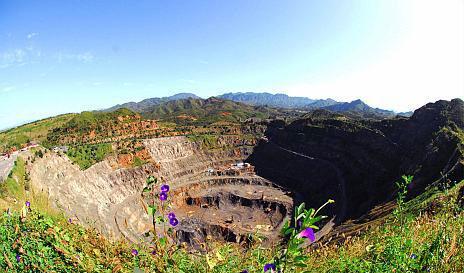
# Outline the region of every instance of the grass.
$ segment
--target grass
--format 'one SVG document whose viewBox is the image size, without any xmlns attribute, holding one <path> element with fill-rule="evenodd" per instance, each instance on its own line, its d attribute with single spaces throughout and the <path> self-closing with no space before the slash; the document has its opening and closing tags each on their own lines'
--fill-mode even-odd
<svg viewBox="0 0 464 273">
<path fill-rule="evenodd" d="M 6 151 L 12 148 L 20 149 L 22 146 L 30 141 L 34 141 L 41 142 L 47 138 L 47 134 L 54 129 L 59 127 L 63 125 L 73 118 L 77 114 L 67 114 L 41 120 L 37 121 L 4 131 L 0 133 L 0 152 Z"/>
<path fill-rule="evenodd" d="M 211 149 L 216 148 L 219 146 L 218 141 L 219 137 L 218 135 L 206 134 L 203 134 L 199 135 L 187 135 L 187 137 L 190 141 L 195 142 L 200 144 L 205 148 Z"/>
<path fill-rule="evenodd" d="M 464 272 L 464 232 L 462 228 L 464 224 L 464 210 L 457 205 L 458 189 L 464 185 L 464 180 L 450 190 L 440 191 L 433 187 L 421 196 L 406 203 L 404 210 L 389 218 L 386 223 L 371 230 L 364 235 L 347 242 L 335 249 L 333 245 L 319 249 L 315 253 L 309 253 L 314 270 L 309 272 L 457 272 Z"/>
<path fill-rule="evenodd" d="M 0 197 L 6 197 L 8 196 L 16 198 L 14 199 L 25 200 L 25 190 L 28 186 L 28 181 L 25 168 L 25 162 L 22 158 L 18 158 L 15 162 L 12 170 L 5 181 L 2 183 L 0 183 Z"/>
<path fill-rule="evenodd" d="M 70 146 L 66 154 L 74 163 L 78 164 L 81 169 L 84 170 L 97 163 L 103 160 L 106 156 L 112 152 L 112 145 L 108 143 L 102 143 L 104 144 L 84 145 L 74 146 Z"/>
<path fill-rule="evenodd" d="M 77 223 L 69 223 L 64 215 L 51 209 L 45 199 L 26 189 L 26 166 L 20 158 L 14 168 L 10 179 L 2 196 L 16 197 L 17 205 L 2 202 L 13 208 L 13 213 L 0 215 L 0 272 L 133 272 L 138 269 L 142 272 L 208 272 L 215 273 L 240 272 L 245 269 L 249 272 L 263 272 L 263 265 L 271 261 L 280 248 L 276 246 L 265 247 L 257 236 L 250 247 L 246 248 L 230 243 L 206 242 L 203 253 L 191 253 L 181 245 L 157 243 L 149 246 L 131 244 L 125 241 L 110 241 L 93 229 L 84 227 Z M 324 246 L 306 248 L 306 269 L 293 272 L 464 272 L 464 210 L 458 203 L 459 189 L 464 186 L 463 181 L 453 187 L 442 190 L 431 188 L 420 196 L 405 203 L 381 224 L 368 230 L 364 235 L 352 238 L 339 245 L 331 244 Z M 23 204 L 26 199 L 31 201 L 31 208 L 27 209 Z M 137 249 L 138 255 L 132 255 L 132 249 Z"/>
</svg>

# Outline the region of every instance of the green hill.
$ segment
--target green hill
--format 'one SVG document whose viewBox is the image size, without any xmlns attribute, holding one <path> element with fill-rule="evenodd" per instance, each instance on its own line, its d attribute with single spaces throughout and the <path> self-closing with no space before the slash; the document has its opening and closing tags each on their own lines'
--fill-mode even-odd
<svg viewBox="0 0 464 273">
<path fill-rule="evenodd" d="M 48 133 L 62 126 L 68 122 L 76 116 L 76 114 L 66 114 L 44 119 L 13 128 L 2 132 L 0 132 L 0 152 L 5 152 L 13 148 L 16 149 L 20 149 L 24 145 L 30 141 L 35 141 L 40 143 L 46 140 Z"/>
<path fill-rule="evenodd" d="M 160 119 L 166 121 L 176 122 L 178 124 L 209 124 L 220 121 L 226 121 L 236 123 L 251 118 L 268 118 L 269 116 L 277 114 L 277 110 L 265 107 L 261 107 L 253 106 L 231 101 L 212 97 L 208 99 L 184 99 L 171 101 L 157 105 L 152 108 L 141 113 L 143 117 L 153 119 Z"/>
</svg>

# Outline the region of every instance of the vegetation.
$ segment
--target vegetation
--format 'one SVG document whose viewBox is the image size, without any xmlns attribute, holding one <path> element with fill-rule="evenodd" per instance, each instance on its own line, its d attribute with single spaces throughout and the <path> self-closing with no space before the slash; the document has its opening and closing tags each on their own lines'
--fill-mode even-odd
<svg viewBox="0 0 464 273">
<path fill-rule="evenodd" d="M 218 135 L 206 134 L 202 134 L 200 135 L 188 135 L 187 137 L 190 141 L 198 143 L 200 143 L 203 147 L 211 149 L 216 148 L 217 145 L 218 147 L 218 140 L 219 136 Z"/>
<path fill-rule="evenodd" d="M 240 246 L 230 243 L 219 243 L 207 242 L 202 253 L 191 253 L 182 245 L 177 245 L 161 237 L 148 246 L 135 245 L 122 241 L 110 242 L 95 230 L 82 227 L 60 214 L 50 212 L 30 193 L 30 207 L 23 201 L 13 213 L 4 213 L 0 217 L 0 251 L 0 267 L 3 272 L 135 272 L 210 272 L 263 272 L 264 267 L 277 272 L 280 268 L 284 272 L 461 272 L 464 268 L 464 211 L 459 200 L 459 190 L 464 184 L 464 180 L 457 185 L 442 191 L 437 187 L 430 188 L 422 196 L 404 203 L 405 191 L 400 191 L 398 201 L 403 202 L 383 224 L 371 229 L 362 236 L 347 240 L 337 247 L 333 244 L 318 247 L 304 246 L 301 243 L 307 240 L 298 235 L 308 227 L 315 228 L 314 223 L 320 219 L 315 210 L 305 210 L 303 205 L 296 210 L 294 221 L 298 229 L 286 225 L 282 232 L 290 237 L 285 244 L 267 248 L 263 246 L 258 236 L 247 246 Z M 166 222 L 177 225 L 171 216 L 164 217 L 169 211 L 168 203 L 163 204 L 158 201 L 147 207 L 147 213 L 160 216 L 155 218 L 156 225 Z M 160 198 L 162 192 L 166 193 L 170 190 L 165 188 L 158 190 L 159 184 L 149 178 L 145 192 L 151 196 L 153 200 L 167 200 L 168 196 Z M 8 193 L 25 197 L 24 183 L 18 182 L 17 187 Z M 25 174 L 22 163 L 18 162 L 14 170 L 16 176 L 21 173 Z M 401 188 L 412 180 L 405 176 L 403 181 L 398 184 Z M 308 239 L 312 241 L 312 234 L 308 234 Z"/>
<path fill-rule="evenodd" d="M 155 106 L 142 112 L 142 116 L 152 119 L 159 119 L 170 122 L 175 122 L 176 124 L 185 125 L 193 124 L 198 125 L 206 125 L 221 121 L 236 123 L 253 117 L 260 118 L 268 118 L 270 115 L 277 114 L 277 110 L 265 107 L 257 107 L 222 99 L 214 98 L 210 98 L 205 100 L 201 99 L 194 99 L 186 99 L 166 102 Z"/>
<path fill-rule="evenodd" d="M 13 148 L 17 150 L 23 147 L 27 142 L 32 141 L 43 142 L 46 138 L 48 133 L 54 129 L 60 127 L 73 118 L 76 114 L 66 114 L 54 117 L 41 120 L 27 124 L 14 128 L 1 132 L 0 133 L 0 152 L 4 152 L 9 150 Z"/>
<path fill-rule="evenodd" d="M 103 160 L 106 156 L 112 152 L 112 145 L 107 143 L 101 144 L 87 145 L 73 146 L 68 148 L 67 155 L 72 161 L 80 166 L 80 168 L 84 170 L 97 163 Z"/>
<path fill-rule="evenodd" d="M 0 183 L 0 198 L 4 198 L 8 196 L 24 200 L 25 196 L 25 192 L 24 190 L 28 185 L 28 179 L 25 168 L 25 162 L 22 158 L 18 158 L 15 162 L 12 170 L 5 181 L 2 183 Z"/>
<path fill-rule="evenodd" d="M 81 131 L 86 131 L 90 129 L 99 128 L 101 124 L 115 122 L 119 116 L 132 116 L 137 114 L 129 109 L 122 108 L 112 112 L 95 112 L 85 111 L 77 115 L 66 124 L 66 127 L 70 129 L 77 129 Z"/>
</svg>

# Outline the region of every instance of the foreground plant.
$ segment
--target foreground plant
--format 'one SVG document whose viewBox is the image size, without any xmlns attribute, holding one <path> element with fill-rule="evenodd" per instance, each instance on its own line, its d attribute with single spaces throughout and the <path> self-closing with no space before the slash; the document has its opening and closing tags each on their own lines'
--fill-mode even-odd
<svg viewBox="0 0 464 273">
<path fill-rule="evenodd" d="M 278 272 L 283 273 L 290 272 L 294 272 L 300 269 L 304 269 L 308 266 L 307 261 L 309 257 L 307 253 L 307 246 L 316 240 L 314 231 L 319 229 L 316 223 L 327 217 L 318 215 L 318 214 L 323 208 L 329 204 L 334 203 L 334 200 L 329 200 L 316 210 L 312 208 L 310 209 L 305 209 L 305 203 L 300 204 L 295 210 L 293 220 L 294 226 L 291 226 L 289 219 L 286 221 L 281 231 L 281 233 L 286 240 L 286 244 L 279 250 L 273 260 L 263 266 L 263 271 L 274 273 Z"/>
<path fill-rule="evenodd" d="M 149 176 L 146 181 L 146 185 L 142 192 L 142 197 L 148 201 L 148 206 L 144 206 L 145 210 L 152 219 L 152 228 L 151 232 L 153 237 L 152 242 L 153 248 L 152 253 L 164 258 L 165 258 L 167 264 L 171 265 L 175 264 L 172 258 L 174 252 L 179 249 L 176 244 L 175 239 L 176 234 L 174 229 L 178 224 L 179 222 L 174 212 L 170 211 L 172 208 L 169 196 L 170 187 L 166 184 L 159 185 L 161 184 L 155 176 Z M 168 223 L 170 226 L 166 227 Z"/>
</svg>

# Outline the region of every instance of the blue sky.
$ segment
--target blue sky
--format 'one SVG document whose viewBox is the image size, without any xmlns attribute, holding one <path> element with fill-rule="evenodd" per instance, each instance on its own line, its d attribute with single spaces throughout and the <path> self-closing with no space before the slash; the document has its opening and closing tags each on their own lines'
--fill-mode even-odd
<svg viewBox="0 0 464 273">
<path fill-rule="evenodd" d="M 457 0 L 439 1 L 428 0 L 279 1 L 252 1 L 248 0 L 222 1 L 32 1 L 0 0 L 0 129 L 61 113 L 105 108 L 120 103 L 152 97 L 168 96 L 178 92 L 193 92 L 204 97 L 234 91 L 277 92 L 314 98 L 331 98 L 347 101 L 360 98 L 373 106 L 402 111 L 416 108 L 430 101 L 464 96 L 464 21 L 463 17 L 464 1 Z"/>
</svg>

